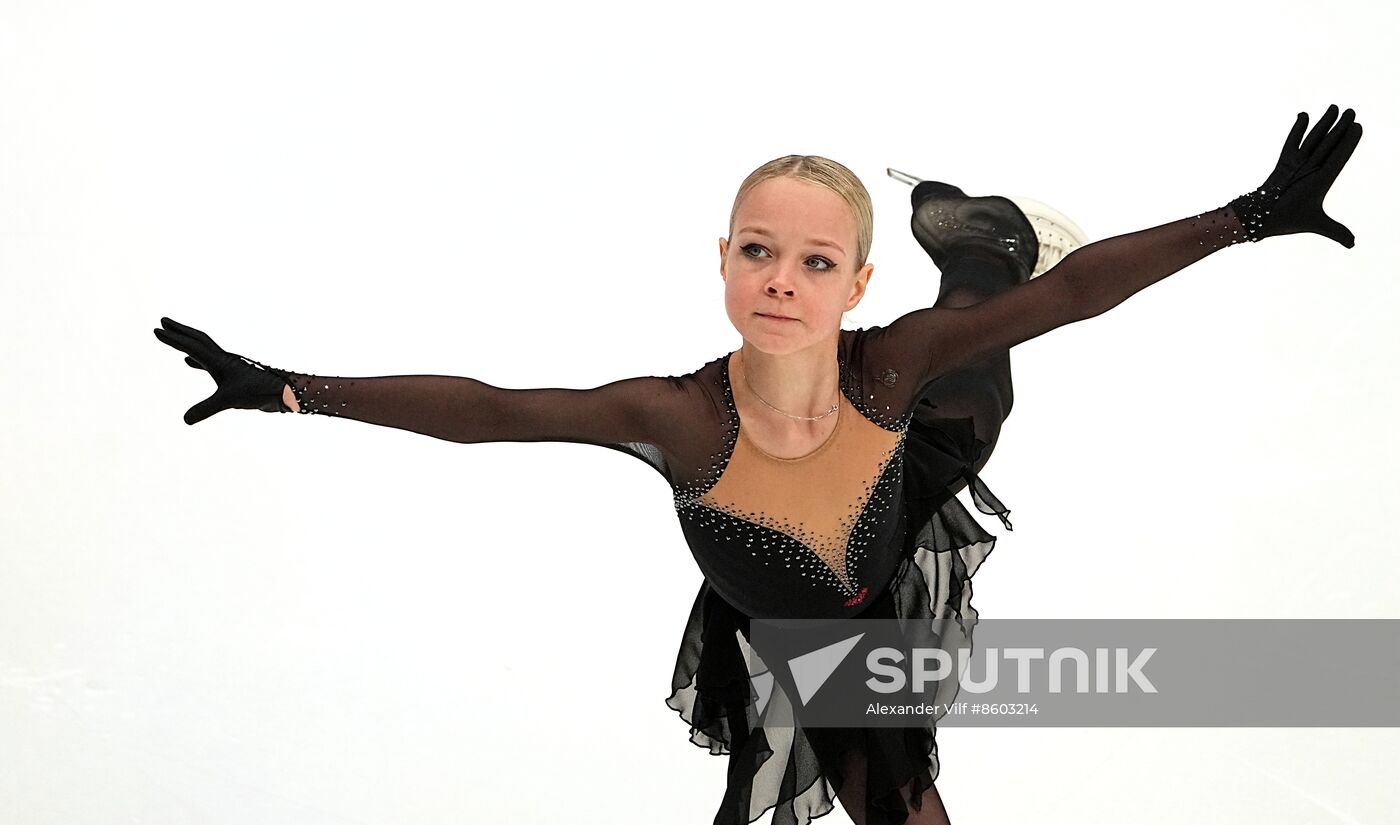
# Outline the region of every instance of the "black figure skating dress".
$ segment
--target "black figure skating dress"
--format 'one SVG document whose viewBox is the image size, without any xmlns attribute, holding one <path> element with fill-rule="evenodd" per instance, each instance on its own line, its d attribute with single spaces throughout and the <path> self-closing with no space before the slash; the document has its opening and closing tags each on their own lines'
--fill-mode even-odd
<svg viewBox="0 0 1400 825">
<path fill-rule="evenodd" d="M 831 810 L 842 778 L 834 771 L 844 750 L 859 749 L 865 756 L 868 822 L 903 822 L 905 809 L 899 788 L 909 787 L 917 798 L 939 773 L 932 722 L 914 728 L 806 729 L 785 724 L 764 726 L 749 683 L 755 653 L 748 643 L 749 618 L 917 618 L 926 620 L 949 649 L 969 644 L 978 614 L 971 604 L 971 578 L 996 542 L 952 494 L 968 483 L 978 508 L 1006 519 L 1007 512 L 973 470 L 990 445 L 976 438 L 972 419 L 939 419 L 924 397 L 929 377 L 913 353 L 914 324 L 898 324 L 840 333 L 841 395 L 834 432 L 820 448 L 796 460 L 771 457 L 745 438 L 732 399 L 729 355 L 711 363 L 693 377 L 707 388 L 723 438 L 713 461 L 716 471 L 676 490 L 676 508 L 692 552 L 706 576 L 687 624 L 668 702 L 691 726 L 691 742 L 730 756 L 729 782 L 716 822 L 750 822 L 775 805 L 774 823 L 797 825 Z M 951 701 L 952 695 L 940 687 L 938 701 Z"/>
</svg>

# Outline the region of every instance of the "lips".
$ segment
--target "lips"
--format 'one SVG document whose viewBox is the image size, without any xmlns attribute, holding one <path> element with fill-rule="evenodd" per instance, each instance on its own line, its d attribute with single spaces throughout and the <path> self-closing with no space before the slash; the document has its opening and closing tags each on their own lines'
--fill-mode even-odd
<svg viewBox="0 0 1400 825">
<path fill-rule="evenodd" d="M 762 313 L 755 313 L 760 316 L 777 320 L 796 320 L 796 319 L 786 316 L 774 314 Z"/>
</svg>

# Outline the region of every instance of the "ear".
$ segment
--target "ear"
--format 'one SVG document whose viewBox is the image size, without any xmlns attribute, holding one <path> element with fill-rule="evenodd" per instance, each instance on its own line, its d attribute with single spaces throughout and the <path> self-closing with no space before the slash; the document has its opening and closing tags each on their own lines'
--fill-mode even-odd
<svg viewBox="0 0 1400 825">
<path fill-rule="evenodd" d="M 851 293 L 844 311 L 850 311 L 860 302 L 868 286 L 869 279 L 873 276 L 873 264 L 867 263 L 856 273 L 851 289 Z"/>
<path fill-rule="evenodd" d="M 719 240 L 720 264 L 720 269 L 722 280 L 727 280 L 726 264 L 727 258 L 728 242 L 726 238 L 721 237 Z"/>
</svg>

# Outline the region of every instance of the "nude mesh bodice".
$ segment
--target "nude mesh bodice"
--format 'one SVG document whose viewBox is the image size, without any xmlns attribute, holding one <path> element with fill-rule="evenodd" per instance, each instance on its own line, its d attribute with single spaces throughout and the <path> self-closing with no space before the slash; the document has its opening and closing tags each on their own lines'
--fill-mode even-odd
<svg viewBox="0 0 1400 825">
<path fill-rule="evenodd" d="M 725 431 L 715 473 L 676 489 L 675 506 L 694 558 L 715 589 L 740 610 L 755 617 L 813 618 L 854 614 L 892 574 L 899 555 L 899 494 L 904 428 L 873 422 L 851 398 L 854 384 L 844 367 L 835 429 L 817 449 L 799 458 L 785 459 L 769 455 L 745 436 L 734 403 L 729 370 L 731 356 L 725 356 L 696 375 L 715 396 Z"/>
</svg>

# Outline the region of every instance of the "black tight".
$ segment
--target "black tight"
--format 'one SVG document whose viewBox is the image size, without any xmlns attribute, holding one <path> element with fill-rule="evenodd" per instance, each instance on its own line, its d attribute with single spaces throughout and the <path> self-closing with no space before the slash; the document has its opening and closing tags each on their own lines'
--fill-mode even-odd
<svg viewBox="0 0 1400 825">
<path fill-rule="evenodd" d="M 858 751 L 848 751 L 843 757 L 841 772 L 843 780 L 837 795 L 841 805 L 856 825 L 871 825 L 867 821 L 865 770 L 865 755 Z M 916 811 L 908 788 L 902 789 L 907 815 L 904 825 L 950 825 L 949 817 L 935 786 L 931 785 L 924 791 Z"/>
<path fill-rule="evenodd" d="M 941 377 L 929 386 L 916 409 L 916 414 L 924 421 L 943 419 L 971 419 L 976 438 L 988 445 L 974 464 L 974 471 L 980 471 L 990 456 L 1002 426 L 1012 407 L 1013 397 L 1009 351 L 1004 351 L 987 359 Z M 953 308 L 973 305 L 1020 282 L 1019 263 L 987 253 L 974 253 L 951 256 L 940 282 L 940 291 L 934 306 Z"/>
</svg>

